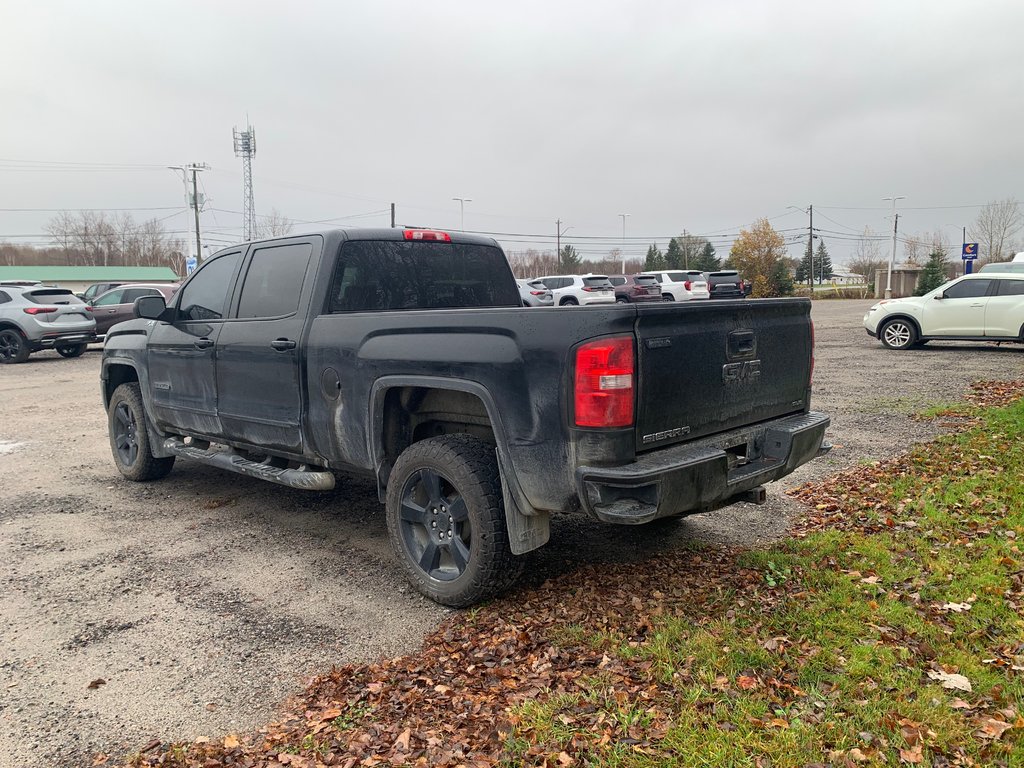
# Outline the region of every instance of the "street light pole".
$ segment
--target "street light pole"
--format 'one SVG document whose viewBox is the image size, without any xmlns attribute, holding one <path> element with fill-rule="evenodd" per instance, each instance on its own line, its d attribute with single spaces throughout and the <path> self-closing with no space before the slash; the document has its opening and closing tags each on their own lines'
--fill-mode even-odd
<svg viewBox="0 0 1024 768">
<path fill-rule="evenodd" d="M 460 231 L 464 231 L 464 205 L 468 202 L 472 202 L 472 199 L 468 198 L 457 197 L 453 197 L 452 200 L 460 202 Z"/>
<path fill-rule="evenodd" d="M 622 239 L 623 243 L 622 256 L 622 274 L 625 274 L 626 270 L 625 264 L 626 260 L 626 253 L 625 249 L 626 243 L 626 218 L 632 214 L 626 213 L 620 213 L 619 215 L 622 220 Z"/>
<path fill-rule="evenodd" d="M 894 196 L 882 198 L 884 202 L 891 199 L 894 222 L 892 249 L 888 265 L 887 283 L 884 295 L 885 299 L 890 299 L 892 296 L 891 282 L 896 250 L 897 237 L 898 215 L 896 212 L 896 201 L 900 199 L 905 199 L 905 196 Z"/>
</svg>

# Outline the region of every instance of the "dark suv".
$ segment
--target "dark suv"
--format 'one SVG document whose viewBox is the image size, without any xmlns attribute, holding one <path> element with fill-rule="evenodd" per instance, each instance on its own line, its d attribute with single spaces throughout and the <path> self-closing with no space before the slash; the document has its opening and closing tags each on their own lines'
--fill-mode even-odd
<svg viewBox="0 0 1024 768">
<path fill-rule="evenodd" d="M 662 300 L 660 283 L 655 275 L 620 275 L 616 276 L 609 276 L 609 281 L 615 288 L 615 302 L 622 303 L 656 301 Z"/>
<path fill-rule="evenodd" d="M 708 288 L 711 299 L 728 298 L 743 298 L 750 294 L 750 288 L 735 270 L 723 270 L 721 271 L 707 273 Z"/>
</svg>

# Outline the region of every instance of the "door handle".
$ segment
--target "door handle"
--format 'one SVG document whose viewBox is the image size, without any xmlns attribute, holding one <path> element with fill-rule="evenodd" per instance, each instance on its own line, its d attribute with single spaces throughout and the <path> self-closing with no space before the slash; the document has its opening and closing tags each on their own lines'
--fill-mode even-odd
<svg viewBox="0 0 1024 768">
<path fill-rule="evenodd" d="M 285 338 L 279 338 L 271 341 L 271 347 L 278 351 L 285 351 L 295 349 L 297 345 L 296 341 Z"/>
<path fill-rule="evenodd" d="M 213 346 L 215 342 L 207 337 L 202 337 L 194 341 L 194 346 L 199 349 L 205 349 L 209 348 Z"/>
<path fill-rule="evenodd" d="M 975 304 L 969 305 L 972 307 L 981 307 L 986 306 L 982 303 L 977 303 L 979 304 Z"/>
<path fill-rule="evenodd" d="M 109 314 L 114 314 L 118 311 L 115 309 L 111 309 L 106 312 Z"/>
</svg>

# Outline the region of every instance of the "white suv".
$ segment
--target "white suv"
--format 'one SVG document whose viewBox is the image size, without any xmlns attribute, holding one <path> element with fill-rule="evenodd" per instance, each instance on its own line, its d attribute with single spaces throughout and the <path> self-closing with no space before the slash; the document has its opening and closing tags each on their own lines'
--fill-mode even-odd
<svg viewBox="0 0 1024 768">
<path fill-rule="evenodd" d="M 966 275 L 945 284 L 922 296 L 883 300 L 872 306 L 864 317 L 864 325 L 869 335 L 878 339 L 889 349 L 907 349 L 931 340 L 955 340 L 1024 342 L 1024 275 L 993 272 Z"/>
<path fill-rule="evenodd" d="M 538 278 L 552 292 L 555 306 L 567 306 L 601 304 L 615 304 L 614 288 L 606 275 L 585 274 L 581 275 L 546 276 Z"/>
<path fill-rule="evenodd" d="M 663 299 L 667 301 L 687 301 L 693 299 L 708 299 L 710 295 L 706 278 L 701 271 L 673 270 L 671 271 L 657 271 L 645 272 L 641 274 L 656 276 L 662 288 Z"/>
</svg>

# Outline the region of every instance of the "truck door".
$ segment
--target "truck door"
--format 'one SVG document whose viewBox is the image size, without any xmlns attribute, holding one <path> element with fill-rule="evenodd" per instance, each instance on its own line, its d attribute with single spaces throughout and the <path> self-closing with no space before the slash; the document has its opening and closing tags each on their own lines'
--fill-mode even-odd
<svg viewBox="0 0 1024 768">
<path fill-rule="evenodd" d="M 302 336 L 306 313 L 299 308 L 307 303 L 312 281 L 305 278 L 314 254 L 320 250 L 320 239 L 291 241 L 280 241 L 254 247 L 245 266 L 237 312 L 232 319 L 223 324 L 217 344 L 216 376 L 218 397 L 217 413 L 225 439 L 296 453 L 302 452 L 303 355 Z"/>
<path fill-rule="evenodd" d="M 222 328 L 229 303 L 229 292 L 243 255 L 240 250 L 217 255 L 206 261 L 179 291 L 171 322 L 156 321 L 150 334 L 147 352 L 154 418 L 160 425 L 173 427 L 187 433 L 215 436 L 220 432 L 216 411 L 215 360 L 217 338 Z"/>
</svg>

